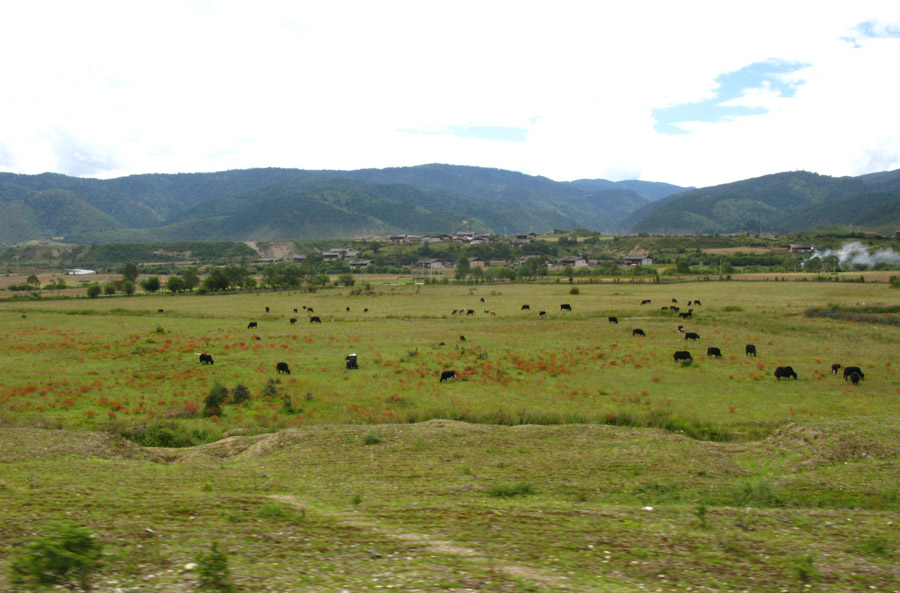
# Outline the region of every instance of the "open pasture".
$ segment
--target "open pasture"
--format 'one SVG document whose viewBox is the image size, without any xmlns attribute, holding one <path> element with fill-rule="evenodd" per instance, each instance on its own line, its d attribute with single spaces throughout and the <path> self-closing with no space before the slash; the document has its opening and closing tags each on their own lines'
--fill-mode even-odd
<svg viewBox="0 0 900 593">
<path fill-rule="evenodd" d="M 367 294 L 352 294 L 350 289 L 213 296 L 165 296 L 0 303 L 4 331 L 0 339 L 0 417 L 6 425 L 88 428 L 137 425 L 167 419 L 191 422 L 212 437 L 232 427 L 260 431 L 322 423 L 396 423 L 440 418 L 499 424 L 615 423 L 679 427 L 703 438 L 726 439 L 759 438 L 786 421 L 897 414 L 900 408 L 896 327 L 803 317 L 803 311 L 812 305 L 891 302 L 895 294 L 883 284 L 697 282 L 677 284 L 580 285 L 576 296 L 567 284 L 470 286 L 380 285 Z M 199 419 L 204 398 L 216 382 L 230 389 L 240 383 L 249 389 L 250 400 L 239 405 L 226 405 L 217 418 Z M 857 387 L 830 372 L 834 362 L 861 367 L 866 377 Z M 797 371 L 799 380 L 776 381 L 774 368 L 787 365 Z M 672 359 L 676 350 L 689 350 L 694 362 L 685 366 Z M 344 359 L 349 352 L 358 354 L 360 370 L 345 370 Z M 693 317 L 684 320 L 668 309 L 674 300 Z M 438 383 L 442 370 L 456 370 L 456 382 Z M 275 373 L 278 361 L 289 364 L 291 375 Z M 745 344 L 755 344 L 759 356 L 745 357 Z M 213 356 L 214 365 L 199 364 L 201 351 Z M 706 357 L 708 347 L 720 348 L 722 358 Z M 677 326 L 701 336 L 688 342 Z M 646 336 L 632 336 L 634 328 L 642 329 Z M 308 322 L 313 314 L 323 323 Z"/>
<path fill-rule="evenodd" d="M 216 541 L 227 552 L 238 591 L 722 591 L 900 591 L 900 518 L 897 327 L 803 316 L 810 305 L 892 303 L 897 297 L 885 284 L 699 282 L 695 283 L 579 285 L 575 296 L 567 284 L 468 286 L 378 285 L 368 294 L 351 294 L 351 289 L 214 296 L 165 296 L 0 303 L 0 422 L 0 591 L 22 591 L 8 576 L 9 560 L 37 537 L 48 520 L 67 519 L 89 527 L 107 551 L 95 583 L 97 591 L 196 591 L 197 573 L 184 568 Z M 186 429 L 203 445 L 173 449 L 140 447 L 120 437 L 153 425 Z M 248 387 L 249 401 L 225 404 L 220 415 L 202 417 L 203 400 L 214 384 Z M 861 366 L 866 378 L 855 387 L 830 371 L 831 363 Z M 666 310 L 674 297 L 684 312 L 689 300 L 702 300 L 687 321 Z M 782 365 L 792 365 L 799 379 L 776 381 L 771 373 Z M 693 353 L 690 366 L 672 360 L 676 349 Z M 344 356 L 358 353 L 360 370 L 346 370 Z M 686 342 L 677 325 L 701 335 L 699 342 Z M 454 369 L 458 380 L 439 384 L 439 374 Z M 276 374 L 276 362 L 288 362 L 292 374 Z M 214 365 L 200 365 L 198 352 L 211 353 Z M 744 356 L 746 343 L 757 345 L 757 358 Z M 721 348 L 722 358 L 706 358 L 709 346 Z"/>
</svg>

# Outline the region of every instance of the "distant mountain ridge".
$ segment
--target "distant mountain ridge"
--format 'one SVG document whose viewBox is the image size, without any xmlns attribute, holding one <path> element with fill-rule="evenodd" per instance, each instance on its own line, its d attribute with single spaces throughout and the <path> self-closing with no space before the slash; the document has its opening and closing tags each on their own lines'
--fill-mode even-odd
<svg viewBox="0 0 900 593">
<path fill-rule="evenodd" d="M 136 175 L 108 180 L 75 178 L 56 174 L 26 175 L 0 174 L 0 242 L 8 243 L 63 235 L 67 241 L 86 243 L 123 241 L 234 240 L 263 240 L 312 238 L 399 233 L 445 233 L 465 229 L 496 233 L 524 231 L 548 232 L 554 228 L 591 228 L 616 233 L 627 215 L 667 191 L 681 191 L 677 186 L 637 181 L 625 185 L 596 179 L 597 187 L 554 181 L 546 178 L 497 169 L 433 164 L 413 167 L 348 171 L 283 169 L 255 169 L 204 173 Z"/>
<path fill-rule="evenodd" d="M 699 189 L 657 182 L 586 179 L 564 182 L 502 169 L 434 164 L 408 167 L 346 171 L 269 168 L 202 173 L 136 175 L 108 180 L 75 178 L 56 174 L 26 175 L 0 173 L 0 243 L 13 243 L 32 239 L 62 237 L 71 242 L 94 243 L 129 241 L 236 241 L 348 237 L 402 233 L 423 234 L 472 230 L 490 233 L 547 232 L 553 229 L 589 228 L 608 233 L 696 234 L 750 232 L 778 233 L 848 224 L 873 229 L 900 228 L 900 170 L 837 178 L 803 172 L 787 172 Z"/>
<path fill-rule="evenodd" d="M 900 170 L 854 177 L 832 177 L 806 172 L 787 172 L 674 194 L 632 212 L 623 224 L 633 233 L 676 234 L 693 234 L 759 232 L 778 234 L 829 226 L 854 224 L 877 230 L 900 225 L 900 219 L 887 213 L 899 210 L 888 206 L 900 201 Z M 884 213 L 882 217 L 872 216 L 877 208 Z"/>
</svg>

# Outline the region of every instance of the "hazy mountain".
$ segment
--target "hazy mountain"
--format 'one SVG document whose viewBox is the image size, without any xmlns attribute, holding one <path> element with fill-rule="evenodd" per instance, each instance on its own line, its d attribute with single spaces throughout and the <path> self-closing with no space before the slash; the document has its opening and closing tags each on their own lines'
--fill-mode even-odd
<svg viewBox="0 0 900 593">
<path fill-rule="evenodd" d="M 444 165 L 426 165 L 414 167 L 347 171 L 312 171 L 292 169 L 254 169 L 212 173 L 135 175 L 111 180 L 83 179 L 54 174 L 30 175 L 0 174 L 0 243 L 55 236 L 78 242 L 217 239 L 279 239 L 344 236 L 362 234 L 448 232 L 464 229 L 498 233 L 524 231 L 546 232 L 555 228 L 591 228 L 611 232 L 622 229 L 621 221 L 649 199 L 614 182 L 605 190 L 603 180 L 583 180 L 582 186 L 498 169 Z M 661 191 L 682 189 L 664 184 L 647 184 L 646 193 L 655 197 Z M 632 182 L 630 187 L 641 189 L 645 182 Z"/>
</svg>

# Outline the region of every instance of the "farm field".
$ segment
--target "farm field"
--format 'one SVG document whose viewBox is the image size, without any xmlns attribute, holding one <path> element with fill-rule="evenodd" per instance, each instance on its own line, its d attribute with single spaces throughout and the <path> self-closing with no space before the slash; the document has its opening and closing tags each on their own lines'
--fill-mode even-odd
<svg viewBox="0 0 900 593">
<path fill-rule="evenodd" d="M 0 591 L 22 590 L 8 576 L 7 563 L 54 518 L 89 526 L 108 550 L 95 584 L 100 591 L 196 591 L 196 573 L 183 569 L 215 540 L 227 551 L 238 591 L 532 591 L 745 590 L 900 591 L 900 394 L 898 325 L 804 317 L 809 306 L 896 304 L 898 294 L 883 283 L 713 282 L 665 284 L 580 284 L 517 284 L 485 286 L 392 284 L 296 292 L 0 302 Z M 215 384 L 250 396 L 204 415 L 205 400 Z M 866 376 L 856 387 L 830 371 L 832 363 L 859 366 Z M 799 379 L 775 381 L 773 370 L 791 365 Z M 690 350 L 694 363 L 685 366 L 672 360 L 675 350 Z M 667 309 L 675 298 L 683 313 L 698 298 L 689 320 Z M 356 352 L 360 369 L 346 370 L 343 358 Z M 439 382 L 440 372 L 453 369 L 457 381 Z M 759 356 L 745 357 L 744 345 L 755 344 Z M 721 359 L 705 356 L 710 346 L 722 349 Z M 276 374 L 277 362 L 288 363 L 291 374 Z M 214 365 L 200 365 L 200 352 L 211 354 Z M 701 337 L 687 342 L 678 326 Z"/>
</svg>

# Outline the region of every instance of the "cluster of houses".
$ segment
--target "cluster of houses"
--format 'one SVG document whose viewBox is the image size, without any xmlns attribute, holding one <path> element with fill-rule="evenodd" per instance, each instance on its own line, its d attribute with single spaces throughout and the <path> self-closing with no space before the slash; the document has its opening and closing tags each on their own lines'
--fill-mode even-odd
<svg viewBox="0 0 900 593">
<path fill-rule="evenodd" d="M 554 263 L 550 262 L 549 266 L 560 269 L 567 267 L 578 268 L 589 267 L 591 264 L 587 258 L 582 256 L 567 256 Z M 455 268 L 457 262 L 447 263 L 435 258 L 421 259 L 413 266 L 415 269 L 424 270 L 439 270 Z M 652 265 L 652 260 L 649 256 L 644 255 L 640 256 L 627 256 L 622 263 L 625 267 L 640 265 Z M 479 267 L 485 267 L 489 265 L 485 260 L 475 257 L 468 260 L 470 268 Z M 529 259 L 541 256 L 535 255 L 527 255 L 520 258 L 512 264 L 512 267 L 520 267 Z"/>
</svg>

